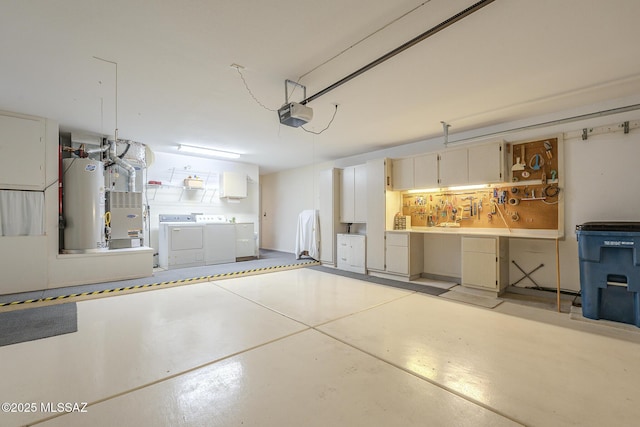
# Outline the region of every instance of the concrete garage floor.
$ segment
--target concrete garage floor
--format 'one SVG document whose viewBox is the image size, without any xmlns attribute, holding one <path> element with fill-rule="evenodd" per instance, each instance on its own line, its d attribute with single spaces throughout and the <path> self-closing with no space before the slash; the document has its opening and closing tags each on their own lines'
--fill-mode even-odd
<svg viewBox="0 0 640 427">
<path fill-rule="evenodd" d="M 410 290 L 391 287 L 307 268 L 228 279 L 78 302 L 78 332 L 0 348 L 0 375 L 3 380 L 0 397 L 1 402 L 35 402 L 38 410 L 26 413 L 0 413 L 0 425 L 79 426 L 357 426 L 489 426 L 512 425 L 547 426 L 635 426 L 640 418 L 640 363 L 640 333 L 569 319 L 569 315 L 504 301 L 492 310 Z M 64 414 L 41 411 L 40 402 L 87 402 L 86 412 Z"/>
</svg>

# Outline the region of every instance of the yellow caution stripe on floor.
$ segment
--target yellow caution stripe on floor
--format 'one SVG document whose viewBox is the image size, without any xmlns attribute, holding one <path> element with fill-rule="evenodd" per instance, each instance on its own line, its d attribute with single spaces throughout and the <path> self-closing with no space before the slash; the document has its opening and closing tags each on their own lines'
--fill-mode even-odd
<svg viewBox="0 0 640 427">
<path fill-rule="evenodd" d="M 169 285 L 183 284 L 193 282 L 200 282 L 209 281 L 213 279 L 223 278 L 236 277 L 269 271 L 289 269 L 296 267 L 304 267 L 316 265 L 321 265 L 319 261 L 312 260 L 312 261 L 301 263 L 295 263 L 286 265 L 265 267 L 247 270 L 217 274 L 213 275 L 170 281 L 139 285 L 135 285 L 102 290 L 64 295 L 59 296 L 0 303 L 0 307 L 12 306 L 43 302 L 49 302 L 80 297 L 87 297 L 121 292 Z"/>
</svg>

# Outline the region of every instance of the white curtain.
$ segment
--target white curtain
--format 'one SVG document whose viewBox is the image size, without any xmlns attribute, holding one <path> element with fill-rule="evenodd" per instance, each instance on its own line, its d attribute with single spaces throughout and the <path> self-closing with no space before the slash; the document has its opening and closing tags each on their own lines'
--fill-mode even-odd
<svg viewBox="0 0 640 427">
<path fill-rule="evenodd" d="M 40 235 L 45 235 L 44 212 L 44 192 L 26 191 L 0 190 L 0 235 L 9 236 Z"/>
<path fill-rule="evenodd" d="M 317 210 L 304 210 L 299 215 L 296 235 L 295 250 L 296 258 L 300 259 L 303 252 L 306 252 L 308 256 L 316 260 L 319 260 L 319 219 Z"/>
</svg>

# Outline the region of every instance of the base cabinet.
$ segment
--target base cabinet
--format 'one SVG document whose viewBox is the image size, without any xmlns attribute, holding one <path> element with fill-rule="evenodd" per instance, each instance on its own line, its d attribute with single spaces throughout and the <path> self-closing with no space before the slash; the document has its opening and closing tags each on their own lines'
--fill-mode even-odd
<svg viewBox="0 0 640 427">
<path fill-rule="evenodd" d="M 237 223 L 235 226 L 235 258 L 256 257 L 256 244 L 254 230 L 254 223 Z"/>
<path fill-rule="evenodd" d="M 500 237 L 472 237 L 462 236 L 462 274 L 461 281 L 463 286 L 488 290 L 500 295 L 508 285 L 508 239 Z"/>
<path fill-rule="evenodd" d="M 386 272 L 392 274 L 404 276 L 410 280 L 418 278 L 422 272 L 424 261 L 423 235 L 419 233 L 414 233 L 404 232 L 400 233 L 394 232 L 386 232 Z"/>
<path fill-rule="evenodd" d="M 345 234 L 337 234 L 337 268 L 343 270 L 364 274 L 366 274 L 365 262 L 366 258 L 365 241 L 365 235 Z"/>
</svg>

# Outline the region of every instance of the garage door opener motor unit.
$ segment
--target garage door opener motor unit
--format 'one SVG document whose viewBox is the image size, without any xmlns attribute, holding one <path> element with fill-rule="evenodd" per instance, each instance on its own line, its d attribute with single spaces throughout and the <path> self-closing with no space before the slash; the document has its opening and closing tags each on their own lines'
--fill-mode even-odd
<svg viewBox="0 0 640 427">
<path fill-rule="evenodd" d="M 295 87 L 299 87 L 303 89 L 303 95 L 306 100 L 306 87 L 296 82 L 289 80 L 285 80 L 285 104 L 278 110 L 278 114 L 281 125 L 282 124 L 293 127 L 299 127 L 309 122 L 313 117 L 313 110 L 305 105 L 305 100 L 300 103 L 296 102 L 290 102 L 289 99 L 288 86 L 293 85 L 295 91 Z"/>
</svg>

